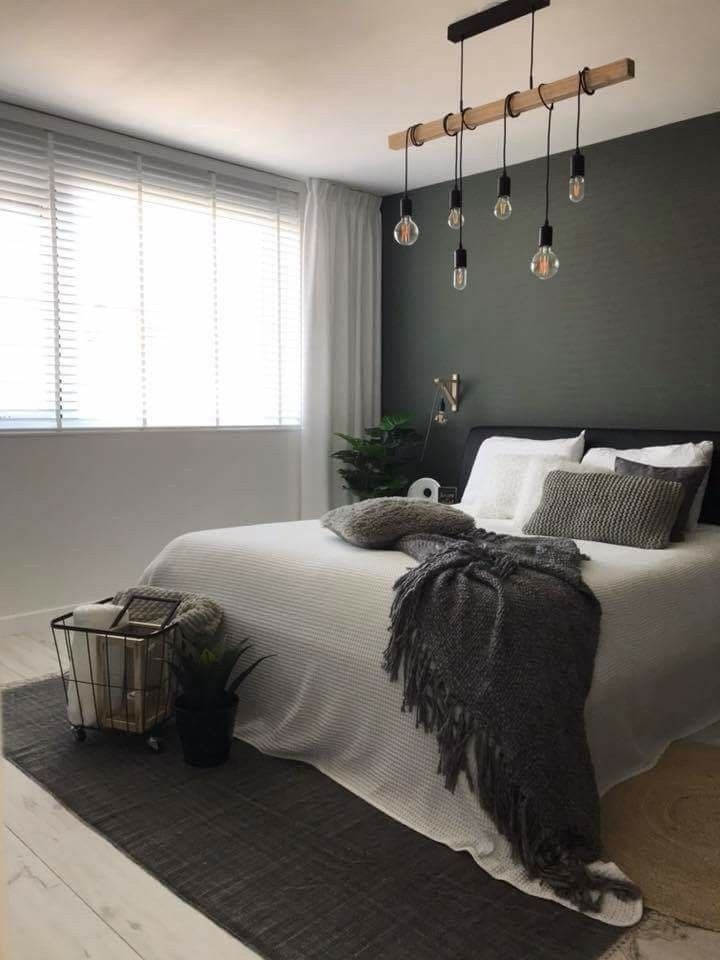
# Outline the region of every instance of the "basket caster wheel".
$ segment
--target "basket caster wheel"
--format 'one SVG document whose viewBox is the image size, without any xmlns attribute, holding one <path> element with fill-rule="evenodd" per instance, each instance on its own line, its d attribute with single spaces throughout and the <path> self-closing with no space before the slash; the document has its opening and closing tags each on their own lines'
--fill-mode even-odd
<svg viewBox="0 0 720 960">
<path fill-rule="evenodd" d="M 86 731 L 82 728 L 78 727 L 74 727 L 72 730 L 73 736 L 76 742 L 81 743 L 86 740 Z"/>
<path fill-rule="evenodd" d="M 164 741 L 156 736 L 151 736 L 147 738 L 147 745 L 153 752 L 158 753 L 162 753 L 164 750 Z"/>
</svg>

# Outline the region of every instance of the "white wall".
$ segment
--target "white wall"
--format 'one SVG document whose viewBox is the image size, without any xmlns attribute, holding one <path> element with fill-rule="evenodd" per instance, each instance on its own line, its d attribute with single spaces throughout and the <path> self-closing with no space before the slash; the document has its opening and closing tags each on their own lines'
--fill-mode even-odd
<svg viewBox="0 0 720 960">
<path fill-rule="evenodd" d="M 174 431 L 48 435 L 0 436 L 0 618 L 56 608 L 75 601 L 100 598 L 136 582 L 144 567 L 171 538 L 191 530 L 298 518 L 298 431 L 286 430 Z"/>
</svg>

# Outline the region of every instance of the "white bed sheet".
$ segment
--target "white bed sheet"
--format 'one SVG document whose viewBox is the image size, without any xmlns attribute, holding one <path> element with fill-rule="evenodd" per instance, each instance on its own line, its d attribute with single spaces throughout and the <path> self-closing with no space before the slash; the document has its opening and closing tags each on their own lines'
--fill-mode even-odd
<svg viewBox="0 0 720 960">
<path fill-rule="evenodd" d="M 268 754 L 304 760 L 394 818 L 453 849 L 468 851 L 488 873 L 538 897 L 560 899 L 533 880 L 511 859 L 508 846 L 462 780 L 454 794 L 447 792 L 436 772 L 436 739 L 416 729 L 411 715 L 401 712 L 402 686 L 390 683 L 381 668 L 394 581 L 415 561 L 397 551 L 366 551 L 346 544 L 314 520 L 193 532 L 173 540 L 147 568 L 142 582 L 205 594 L 222 605 L 230 637 L 251 637 L 257 652 L 278 654 L 254 672 L 242 691 L 236 734 Z M 601 639 L 585 718 L 600 791 L 654 764 L 667 745 L 720 719 L 720 527 L 700 527 L 691 540 L 661 552 L 579 541 L 590 558 L 583 573 L 603 605 Z M 608 897 L 600 919 L 614 925 L 636 923 L 642 906 Z M 510 521 L 479 521 L 479 526 L 513 533 Z"/>
</svg>

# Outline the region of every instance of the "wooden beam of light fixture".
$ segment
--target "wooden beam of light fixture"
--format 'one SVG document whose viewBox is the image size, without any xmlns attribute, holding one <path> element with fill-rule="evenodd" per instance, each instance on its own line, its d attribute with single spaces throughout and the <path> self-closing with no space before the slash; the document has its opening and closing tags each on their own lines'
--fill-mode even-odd
<svg viewBox="0 0 720 960">
<path fill-rule="evenodd" d="M 635 75 L 635 62 L 629 58 L 625 58 L 588 70 L 585 75 L 588 88 L 593 91 L 632 79 Z M 505 98 L 493 102 L 469 108 L 465 112 L 466 132 L 472 127 L 503 119 Z M 553 103 L 577 96 L 578 88 L 578 73 L 562 79 L 543 84 L 543 97 L 547 103 Z M 543 106 L 536 87 L 516 94 L 512 99 L 511 108 L 514 113 L 523 113 Z M 446 136 L 442 117 L 419 125 L 414 132 L 418 141 L 426 142 Z M 388 135 L 388 147 L 393 150 L 403 150 L 406 143 L 406 130 Z M 448 118 L 447 129 L 452 133 L 460 129 L 461 121 L 459 113 L 454 113 Z"/>
</svg>

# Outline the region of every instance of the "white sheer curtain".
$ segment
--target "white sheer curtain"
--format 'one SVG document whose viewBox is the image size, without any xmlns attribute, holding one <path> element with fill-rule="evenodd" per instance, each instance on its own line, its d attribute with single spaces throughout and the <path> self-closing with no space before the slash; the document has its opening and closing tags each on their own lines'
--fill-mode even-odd
<svg viewBox="0 0 720 960">
<path fill-rule="evenodd" d="M 303 326 L 304 330 L 303 409 L 301 443 L 301 517 L 312 518 L 349 499 L 337 474 L 337 462 L 330 459 L 331 452 L 343 445 L 332 435 L 337 432 L 356 434 L 376 422 L 380 414 L 381 338 L 380 322 L 381 234 L 380 198 L 323 181 L 311 180 L 308 185 L 303 238 Z"/>
</svg>

